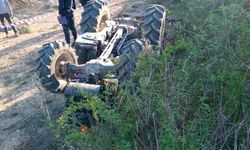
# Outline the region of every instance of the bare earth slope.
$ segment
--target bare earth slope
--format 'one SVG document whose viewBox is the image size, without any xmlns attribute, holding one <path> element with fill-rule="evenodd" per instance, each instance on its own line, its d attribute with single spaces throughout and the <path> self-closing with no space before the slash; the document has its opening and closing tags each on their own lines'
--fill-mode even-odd
<svg viewBox="0 0 250 150">
<path fill-rule="evenodd" d="M 15 12 L 19 18 L 24 18 L 35 15 L 42 14 L 49 14 L 49 17 L 38 21 L 30 25 L 31 33 L 24 34 L 17 38 L 14 38 L 11 30 L 10 38 L 6 39 L 4 33 L 0 32 L 0 149 L 4 149 L 8 150 L 15 149 L 45 149 L 52 148 L 53 143 L 53 139 L 46 130 L 45 119 L 55 119 L 63 111 L 65 99 L 62 95 L 54 94 L 48 92 L 41 88 L 36 76 L 34 69 L 36 66 L 35 60 L 37 56 L 37 53 L 43 44 L 54 41 L 54 40 L 63 39 L 63 35 L 61 27 L 56 21 L 57 11 L 46 7 L 46 3 L 41 1 L 29 0 L 33 3 L 24 9 L 20 9 L 20 5 L 14 2 L 13 5 Z M 127 0 L 119 0 L 109 4 L 111 8 L 113 16 L 117 15 L 122 12 L 130 12 L 130 14 L 136 14 L 143 10 L 145 6 L 145 1 L 129 0 L 129 4 Z M 76 15 L 76 21 L 79 25 L 82 8 L 80 6 L 75 13 Z"/>
</svg>

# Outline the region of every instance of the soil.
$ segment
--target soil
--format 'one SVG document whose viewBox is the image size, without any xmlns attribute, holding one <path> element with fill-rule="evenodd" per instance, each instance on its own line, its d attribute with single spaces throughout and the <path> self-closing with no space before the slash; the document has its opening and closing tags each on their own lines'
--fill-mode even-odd
<svg viewBox="0 0 250 150">
<path fill-rule="evenodd" d="M 30 29 L 30 33 L 22 34 L 18 37 L 14 37 L 14 33 L 10 30 L 10 37 L 6 38 L 4 33 L 0 31 L 0 121 L 0 149 L 6 150 L 17 149 L 48 149 L 55 148 L 56 142 L 52 135 L 47 130 L 46 120 L 55 120 L 65 108 L 65 96 L 58 94 L 53 94 L 48 92 L 41 87 L 35 72 L 37 54 L 42 45 L 55 40 L 63 40 L 64 37 L 61 26 L 57 23 L 57 14 L 56 5 L 53 0 L 44 1 L 40 0 L 24 0 L 19 2 L 12 0 L 11 3 L 16 17 L 20 19 L 27 18 L 37 15 L 49 14 L 48 17 L 37 21 L 26 27 Z M 134 15 L 141 14 L 141 11 L 145 10 L 146 4 L 144 0 L 118 0 L 108 3 L 113 17 L 123 13 Z M 82 10 L 81 6 L 79 5 L 75 13 L 76 23 L 80 23 L 80 17 Z M 78 30 L 80 28 L 78 24 L 77 26 Z"/>
</svg>

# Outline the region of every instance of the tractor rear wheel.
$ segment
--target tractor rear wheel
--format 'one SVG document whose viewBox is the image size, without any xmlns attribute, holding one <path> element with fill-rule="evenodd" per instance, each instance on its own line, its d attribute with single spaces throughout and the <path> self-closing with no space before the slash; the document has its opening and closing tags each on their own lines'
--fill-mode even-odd
<svg viewBox="0 0 250 150">
<path fill-rule="evenodd" d="M 80 24 L 81 30 L 80 28 L 81 33 L 90 32 L 98 32 L 102 30 L 105 26 L 105 21 L 110 19 L 110 14 L 108 9 L 106 5 L 102 1 L 98 0 L 90 0 L 92 1 L 88 1 L 88 2 L 84 7 L 84 11 L 82 14 L 82 19 Z"/>
<path fill-rule="evenodd" d="M 54 93 L 63 91 L 67 84 L 67 79 L 64 79 L 61 73 L 60 72 L 60 62 L 64 61 L 68 61 L 72 63 L 73 64 L 77 64 L 77 57 L 74 50 L 68 46 L 68 45 L 63 42 L 57 41 L 50 43 L 43 46 L 43 47 L 39 52 L 39 56 L 37 60 L 38 62 L 37 73 L 43 87 L 49 91 Z"/>
<path fill-rule="evenodd" d="M 88 32 L 98 32 L 102 30 L 106 25 L 106 23 L 105 22 L 110 19 L 110 14 L 108 9 L 104 2 L 103 2 L 100 0 L 90 0 L 84 7 L 84 11 L 82 14 L 82 19 L 80 25 L 80 30 L 81 34 Z M 94 48 L 87 49 L 83 49 L 76 46 L 76 51 L 78 58 L 79 65 L 80 64 L 85 63 L 91 59 L 91 58 L 95 58 L 97 57 L 97 53 L 94 49 Z"/>
<path fill-rule="evenodd" d="M 163 6 L 155 4 L 153 4 L 148 7 L 145 12 L 143 26 L 143 33 L 145 37 L 149 42 L 149 44 L 154 45 L 159 45 L 161 48 L 163 41 L 164 31 L 166 19 L 166 10 Z"/>
<path fill-rule="evenodd" d="M 121 50 L 120 61 L 118 69 L 118 80 L 121 84 L 122 83 L 130 78 L 132 72 L 135 71 L 137 59 L 139 54 L 141 53 L 143 49 L 143 45 L 141 41 L 137 39 L 133 39 L 124 44 L 124 45 Z"/>
</svg>

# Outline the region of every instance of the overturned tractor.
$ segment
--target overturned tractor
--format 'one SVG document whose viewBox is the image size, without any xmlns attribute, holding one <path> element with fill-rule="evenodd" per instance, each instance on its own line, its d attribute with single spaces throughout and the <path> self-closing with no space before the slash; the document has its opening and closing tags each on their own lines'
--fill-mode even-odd
<svg viewBox="0 0 250 150">
<path fill-rule="evenodd" d="M 94 94 L 101 93 L 106 85 L 107 82 L 116 82 L 120 84 L 129 79 L 130 75 L 136 68 L 137 56 L 143 51 L 145 41 L 153 46 L 161 46 L 163 42 L 163 36 L 165 27 L 166 13 L 165 8 L 159 5 L 151 5 L 145 10 L 145 14 L 141 20 L 126 18 L 115 18 L 111 19 L 109 11 L 105 3 L 99 0 L 90 0 L 85 6 L 82 15 L 80 34 L 75 43 L 75 50 L 63 42 L 57 41 L 44 45 L 42 49 L 39 52 L 38 66 L 37 70 L 39 78 L 43 87 L 47 90 L 54 93 L 63 93 L 67 96 L 71 96 L 78 95 L 79 88 L 84 89 Z"/>
</svg>

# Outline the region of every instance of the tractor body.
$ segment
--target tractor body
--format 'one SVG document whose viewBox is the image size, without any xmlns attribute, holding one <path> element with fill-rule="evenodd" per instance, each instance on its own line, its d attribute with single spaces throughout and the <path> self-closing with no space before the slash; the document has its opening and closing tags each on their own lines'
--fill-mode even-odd
<svg viewBox="0 0 250 150">
<path fill-rule="evenodd" d="M 82 13 L 81 30 L 80 34 L 75 42 L 75 50 L 63 42 L 57 41 L 51 43 L 45 44 L 39 52 L 38 67 L 38 76 L 44 88 L 51 92 L 58 93 L 63 93 L 67 96 L 79 95 L 79 88 L 84 89 L 94 94 L 101 93 L 107 82 L 115 82 L 121 84 L 125 81 L 130 78 L 130 74 L 134 71 L 136 67 L 137 57 L 143 50 L 142 31 L 144 32 L 146 40 L 153 45 L 161 45 L 162 41 L 163 31 L 165 24 L 166 10 L 162 6 L 154 5 L 149 6 L 145 13 L 144 20 L 138 20 L 115 18 L 111 20 L 109 12 L 104 2 L 97 0 L 90 0 L 85 6 L 84 12 Z"/>
</svg>

